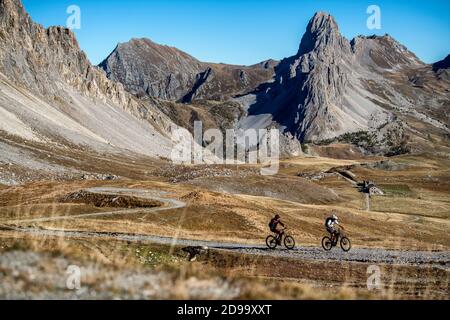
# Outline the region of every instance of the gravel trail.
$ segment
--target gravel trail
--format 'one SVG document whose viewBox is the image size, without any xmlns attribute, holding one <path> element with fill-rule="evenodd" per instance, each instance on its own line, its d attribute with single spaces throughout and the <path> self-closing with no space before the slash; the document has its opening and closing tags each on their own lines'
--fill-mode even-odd
<svg viewBox="0 0 450 320">
<path fill-rule="evenodd" d="M 353 248 L 350 252 L 346 253 L 337 248 L 329 252 L 325 252 L 321 247 L 304 247 L 298 246 L 293 250 L 287 250 L 283 248 L 272 250 L 267 249 L 264 245 L 254 245 L 224 242 L 182 239 L 149 235 L 87 231 L 76 231 L 45 229 L 38 227 L 22 226 L 34 222 L 44 222 L 110 215 L 129 214 L 138 212 L 145 213 L 153 213 L 167 210 L 180 209 L 186 206 L 185 202 L 165 197 L 167 193 L 154 190 L 115 188 L 92 188 L 85 190 L 92 193 L 120 195 L 127 195 L 160 201 L 165 205 L 157 208 L 136 209 L 68 216 L 63 216 L 9 221 L 0 228 L 4 231 L 18 232 L 43 237 L 83 238 L 92 239 L 113 239 L 121 241 L 138 242 L 145 242 L 169 245 L 194 246 L 206 246 L 211 249 L 224 250 L 245 254 L 292 258 L 302 260 L 360 262 L 365 263 L 407 265 L 432 265 L 450 271 L 450 251 L 432 251 L 392 250 L 373 248 Z"/>
</svg>

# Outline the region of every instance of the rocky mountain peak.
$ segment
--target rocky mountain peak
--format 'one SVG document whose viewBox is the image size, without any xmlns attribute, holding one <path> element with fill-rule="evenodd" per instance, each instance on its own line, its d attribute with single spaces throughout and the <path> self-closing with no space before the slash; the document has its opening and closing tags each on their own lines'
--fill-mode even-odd
<svg viewBox="0 0 450 320">
<path fill-rule="evenodd" d="M 0 0 L 0 24 L 2 28 L 0 36 L 5 32 L 24 30 L 29 30 L 32 25 L 31 19 L 25 10 L 20 0 Z"/>
<path fill-rule="evenodd" d="M 40 25 L 34 22 L 25 10 L 20 0 L 0 0 L 0 24 L 2 27 L 0 30 L 0 37 L 5 41 L 18 46 L 25 46 L 29 48 L 33 40 L 44 41 L 48 40 L 48 44 L 51 45 L 62 44 L 67 47 L 68 45 L 73 46 L 79 51 L 79 46 L 74 33 L 69 29 L 59 26 L 54 26 L 47 29 Z"/>
<path fill-rule="evenodd" d="M 201 62 L 188 54 L 174 47 L 158 44 L 146 38 L 143 39 L 132 39 L 128 42 L 119 44 L 113 52 L 98 66 L 106 72 L 109 79 L 122 83 L 128 91 L 139 97 L 149 96 L 166 100 L 179 101 L 187 103 L 197 99 L 225 100 L 231 96 L 249 92 L 262 83 L 270 79 L 273 75 L 273 69 L 278 63 L 272 59 L 253 66 L 239 66 Z"/>
<path fill-rule="evenodd" d="M 437 75 L 439 79 L 444 80 L 448 82 L 450 82 L 450 54 L 449 54 L 442 60 L 437 62 L 432 65 L 432 69 Z"/>
<path fill-rule="evenodd" d="M 353 53 L 360 64 L 372 67 L 374 71 L 384 72 L 386 70 L 391 70 L 397 68 L 416 66 L 423 65 L 423 62 L 413 53 L 398 41 L 388 34 L 380 36 L 379 35 L 365 36 L 359 36 L 354 38 L 351 42 L 351 48 Z"/>
<path fill-rule="evenodd" d="M 339 28 L 333 16 L 325 12 L 317 12 L 310 20 L 306 30 L 306 33 L 318 35 L 324 34 L 326 32 L 330 33 L 334 32 L 339 33 Z"/>
<path fill-rule="evenodd" d="M 140 101 L 124 90 L 122 85 L 108 79 L 103 71 L 92 65 L 80 47 L 73 31 L 63 27 L 54 27 L 46 28 L 34 22 L 26 12 L 20 0 L 0 0 L 0 115 L 0 129 L 28 139 L 50 142 L 57 144 L 69 142 L 75 145 L 85 145 L 94 149 L 99 148 L 103 150 L 122 149 L 149 155 L 162 154 L 167 156 L 170 143 L 169 132 L 174 124 L 152 105 Z M 12 118 L 17 127 L 10 125 Z"/>
<path fill-rule="evenodd" d="M 433 70 L 449 69 L 450 67 L 450 54 L 446 56 L 446 58 L 433 64 Z"/>
<path fill-rule="evenodd" d="M 0 17 L 4 18 L 5 17 L 11 17 L 21 15 L 25 15 L 25 11 L 21 2 L 22 1 L 16 0 L 0 0 Z"/>
<path fill-rule="evenodd" d="M 377 126 L 386 123 L 387 114 L 372 102 L 366 101 L 364 91 L 360 89 L 359 80 L 355 73 L 355 61 L 350 42 L 342 36 L 335 20 L 331 15 L 323 12 L 317 12 L 309 22 L 301 42 L 297 55 L 283 60 L 276 69 L 276 81 L 265 86 L 263 91 L 259 92 L 255 102 L 248 108 L 251 121 L 243 122 L 243 126 L 253 126 L 263 123 L 275 122 L 287 133 L 302 141 L 318 141 L 332 138 L 348 132 L 355 132 L 368 129 L 373 126 L 370 119 L 377 118 Z M 266 119 L 269 113 L 272 119 Z"/>
<path fill-rule="evenodd" d="M 348 49 L 348 41 L 341 36 L 338 25 L 335 20 L 330 14 L 323 12 L 317 12 L 309 22 L 305 33 L 301 41 L 298 56 L 299 56 L 312 51 L 322 51 L 327 49 L 325 48 L 334 48 L 339 47 Z"/>
<path fill-rule="evenodd" d="M 61 85 L 67 85 L 91 98 L 97 98 L 104 101 L 109 99 L 115 103 L 125 105 L 132 104 L 132 100 L 119 84 L 111 82 L 106 78 L 103 72 L 91 65 L 85 53 L 81 51 L 75 35 L 71 30 L 60 26 L 45 28 L 41 25 L 34 22 L 25 10 L 20 0 L 0 0 L 0 39 L 2 43 L 0 47 L 0 72 L 11 81 L 27 88 L 31 91 L 47 98 L 53 96 L 55 92 L 58 92 Z"/>
<path fill-rule="evenodd" d="M 109 79 L 123 83 L 128 91 L 139 96 L 148 95 L 154 97 L 170 100 L 178 100 L 189 90 L 185 88 L 192 86 L 195 81 L 195 75 L 201 72 L 203 68 L 199 61 L 182 51 L 172 47 L 160 45 L 155 43 L 149 39 L 138 39 L 134 38 L 125 43 L 120 43 L 108 57 L 98 66 L 106 72 Z"/>
</svg>

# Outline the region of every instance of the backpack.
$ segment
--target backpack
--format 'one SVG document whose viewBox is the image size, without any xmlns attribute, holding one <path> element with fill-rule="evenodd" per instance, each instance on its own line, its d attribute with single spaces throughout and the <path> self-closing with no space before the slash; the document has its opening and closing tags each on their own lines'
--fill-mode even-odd
<svg viewBox="0 0 450 320">
<path fill-rule="evenodd" d="M 275 223 L 273 219 L 269 222 L 269 224 L 268 225 L 270 230 L 274 229 L 275 227 Z"/>
</svg>

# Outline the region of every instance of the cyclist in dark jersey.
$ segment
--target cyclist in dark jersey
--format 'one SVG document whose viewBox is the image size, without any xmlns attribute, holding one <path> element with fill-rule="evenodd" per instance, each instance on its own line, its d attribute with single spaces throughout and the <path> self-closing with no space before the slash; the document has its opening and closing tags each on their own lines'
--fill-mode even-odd
<svg viewBox="0 0 450 320">
<path fill-rule="evenodd" d="M 285 224 L 281 221 L 281 219 L 280 215 L 277 214 L 274 218 L 272 218 L 269 224 L 270 231 L 276 234 L 277 234 L 278 243 L 279 242 L 280 242 L 284 233 L 284 229 L 281 229 L 277 227 L 279 226 L 283 226 L 281 227 L 285 228 Z"/>
</svg>

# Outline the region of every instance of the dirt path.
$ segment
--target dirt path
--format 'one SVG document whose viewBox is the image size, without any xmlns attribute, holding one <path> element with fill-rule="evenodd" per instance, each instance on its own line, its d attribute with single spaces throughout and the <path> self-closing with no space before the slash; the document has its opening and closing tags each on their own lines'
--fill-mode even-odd
<svg viewBox="0 0 450 320">
<path fill-rule="evenodd" d="M 355 248 L 346 254 L 338 248 L 326 253 L 321 247 L 298 247 L 291 251 L 283 249 L 269 250 L 263 245 L 251 245 L 234 243 L 181 239 L 149 235 L 84 231 L 76 231 L 45 229 L 38 227 L 23 227 L 24 224 L 83 218 L 96 216 L 119 215 L 140 212 L 144 214 L 183 208 L 187 205 L 181 201 L 165 197 L 167 193 L 154 190 L 111 188 L 93 188 L 85 190 L 91 193 L 134 196 L 161 201 L 165 206 L 155 208 L 123 210 L 119 211 L 67 216 L 61 216 L 21 220 L 8 221 L 1 229 L 5 231 L 25 233 L 33 236 L 46 237 L 78 238 L 91 239 L 113 239 L 121 241 L 138 242 L 145 242 L 170 245 L 193 246 L 207 246 L 211 249 L 234 251 L 242 254 L 261 255 L 290 258 L 302 260 L 339 261 L 358 262 L 380 264 L 421 265 L 430 265 L 437 266 L 446 270 L 450 270 L 450 252 L 444 251 L 427 252 L 423 251 L 404 251 L 369 248 Z"/>
<path fill-rule="evenodd" d="M 114 188 L 104 187 L 102 188 L 89 188 L 84 190 L 90 193 L 108 195 L 118 195 L 133 196 L 145 199 L 156 200 L 165 204 L 163 206 L 154 208 L 144 208 L 120 210 L 109 212 L 90 213 L 77 215 L 63 216 L 57 216 L 38 218 L 19 220 L 12 220 L 5 222 L 8 224 L 16 224 L 31 223 L 48 222 L 64 220 L 71 220 L 80 218 L 105 216 L 120 215 L 133 214 L 137 212 L 146 213 L 153 213 L 167 210 L 184 208 L 187 204 L 178 200 L 164 197 L 162 197 L 168 193 L 160 191 L 139 189 Z"/>
</svg>

